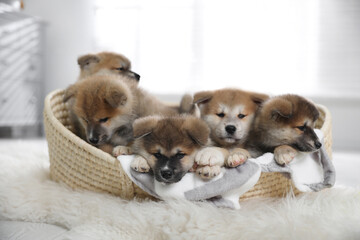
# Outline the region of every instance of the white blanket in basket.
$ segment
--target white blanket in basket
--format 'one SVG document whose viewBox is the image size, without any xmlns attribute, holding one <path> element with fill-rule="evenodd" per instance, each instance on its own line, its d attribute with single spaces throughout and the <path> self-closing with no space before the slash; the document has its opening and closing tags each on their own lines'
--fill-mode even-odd
<svg viewBox="0 0 360 240">
<path fill-rule="evenodd" d="M 312 153 L 299 153 L 292 162 L 285 166 L 280 166 L 274 161 L 274 157 L 272 153 L 267 153 L 255 159 L 249 159 L 243 164 L 235 168 L 223 168 L 221 173 L 216 177 L 208 181 L 203 180 L 198 176 L 191 172 L 187 173 L 179 182 L 171 184 L 165 184 L 157 181 L 151 173 L 140 173 L 135 171 L 130 168 L 130 164 L 135 156 L 119 156 L 118 158 L 124 170 L 133 182 L 146 192 L 155 197 L 164 200 L 174 198 L 178 198 L 194 201 L 205 200 L 210 201 L 218 207 L 240 208 L 239 201 L 239 197 L 252 188 L 257 182 L 260 177 L 261 172 L 279 172 L 283 173 L 291 179 L 297 189 L 303 192 L 314 191 L 318 191 L 324 188 L 333 186 L 335 182 L 335 169 L 323 146 L 319 151 Z M 319 130 L 314 130 L 318 136 L 323 141 L 323 133 Z"/>
</svg>

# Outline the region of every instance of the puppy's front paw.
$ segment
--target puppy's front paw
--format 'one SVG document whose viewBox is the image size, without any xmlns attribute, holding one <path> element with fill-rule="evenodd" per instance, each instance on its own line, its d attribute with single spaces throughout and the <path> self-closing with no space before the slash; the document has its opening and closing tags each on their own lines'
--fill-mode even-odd
<svg viewBox="0 0 360 240">
<path fill-rule="evenodd" d="M 227 159 L 226 158 L 225 165 L 228 167 L 236 167 L 242 164 L 249 158 L 250 158 L 250 155 L 248 151 L 244 149 L 238 148 L 232 151 Z"/>
<path fill-rule="evenodd" d="M 136 155 L 138 156 L 135 156 L 131 163 L 130 167 L 134 170 L 138 172 L 140 172 L 144 173 L 149 172 L 150 168 L 149 164 L 147 163 L 146 158 L 145 160 L 142 156 Z"/>
<path fill-rule="evenodd" d="M 132 153 L 132 151 L 130 147 L 124 146 L 116 146 L 113 150 L 112 154 L 116 157 L 122 155 L 131 155 Z"/>
<path fill-rule="evenodd" d="M 204 166 L 202 167 L 198 167 L 196 170 L 197 175 L 199 175 L 202 179 L 207 180 L 208 180 L 215 177 L 220 174 L 221 170 L 221 167 L 219 166 Z"/>
<path fill-rule="evenodd" d="M 222 153 L 222 152 L 215 148 L 209 147 L 208 147 L 201 150 L 197 153 L 195 157 L 195 161 L 198 165 L 205 166 L 205 165 L 212 166 L 223 166 L 224 164 L 224 157 Z"/>
<path fill-rule="evenodd" d="M 274 156 L 275 160 L 279 165 L 283 165 L 287 164 L 292 161 L 297 154 L 297 150 L 287 145 L 283 145 L 276 148 L 275 148 L 274 152 Z"/>
</svg>

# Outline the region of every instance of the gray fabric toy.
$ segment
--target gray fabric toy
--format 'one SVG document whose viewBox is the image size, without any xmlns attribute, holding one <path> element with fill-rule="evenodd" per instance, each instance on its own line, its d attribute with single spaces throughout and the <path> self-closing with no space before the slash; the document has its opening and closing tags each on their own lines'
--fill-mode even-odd
<svg viewBox="0 0 360 240">
<path fill-rule="evenodd" d="M 267 153 L 255 159 L 249 159 L 243 164 L 235 168 L 223 168 L 221 173 L 216 177 L 208 181 L 204 181 L 194 173 L 188 172 L 179 182 L 171 184 L 166 184 L 156 181 L 154 177 L 151 173 L 140 173 L 135 171 L 130 168 L 130 164 L 134 156 L 119 156 L 118 159 L 125 171 L 135 184 L 154 197 L 165 200 L 170 199 L 186 199 L 192 201 L 207 200 L 220 207 L 227 207 L 236 209 L 240 208 L 239 197 L 253 187 L 257 182 L 260 177 L 261 172 L 279 172 L 286 173 L 292 180 L 296 188 L 303 192 L 314 191 L 318 191 L 324 188 L 333 186 L 335 182 L 335 170 L 333 165 L 326 152 L 323 148 L 314 153 L 299 153 L 292 162 L 285 166 L 279 166 L 274 160 L 273 153 Z M 322 132 L 316 131 L 320 139 L 322 139 Z"/>
</svg>

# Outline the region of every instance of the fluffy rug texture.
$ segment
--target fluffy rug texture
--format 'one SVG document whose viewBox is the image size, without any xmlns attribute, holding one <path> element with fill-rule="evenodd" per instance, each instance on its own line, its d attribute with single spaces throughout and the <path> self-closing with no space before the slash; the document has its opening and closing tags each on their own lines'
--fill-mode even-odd
<svg viewBox="0 0 360 240">
<path fill-rule="evenodd" d="M 126 201 L 114 196 L 79 190 L 73 190 L 61 184 L 51 181 L 49 177 L 49 162 L 46 148 L 40 148 L 30 142 L 19 141 L 4 144 L 0 141 L 0 220 L 16 220 L 48 223 L 62 226 L 69 230 L 67 234 L 68 239 L 245 239 L 360 239 L 360 193 L 358 189 L 337 187 L 316 193 L 309 193 L 296 197 L 289 196 L 281 199 L 257 199 L 241 202 L 241 210 L 236 210 L 217 208 L 207 203 L 201 202 L 174 201 L 168 202 L 140 201 L 136 200 Z"/>
</svg>

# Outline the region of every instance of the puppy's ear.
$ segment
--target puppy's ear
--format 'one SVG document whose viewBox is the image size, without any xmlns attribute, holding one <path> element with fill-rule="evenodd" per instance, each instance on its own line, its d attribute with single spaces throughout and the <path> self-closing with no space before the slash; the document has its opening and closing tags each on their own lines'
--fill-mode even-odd
<svg viewBox="0 0 360 240">
<path fill-rule="evenodd" d="M 291 102 L 285 99 L 281 98 L 276 98 L 272 100 L 271 99 L 271 103 L 273 107 L 273 108 L 271 112 L 271 118 L 275 120 L 279 119 L 280 118 L 289 118 L 292 116 L 293 112 L 293 107 Z"/>
<path fill-rule="evenodd" d="M 97 63 L 101 60 L 100 59 L 97 55 L 92 54 L 89 54 L 81 56 L 77 59 L 79 65 L 82 70 L 89 68 L 93 63 Z"/>
<path fill-rule="evenodd" d="M 269 97 L 269 96 L 265 94 L 257 93 L 252 93 L 250 97 L 255 104 L 259 106 L 265 101 L 270 98 Z"/>
<path fill-rule="evenodd" d="M 122 105 L 123 106 L 127 103 L 128 99 L 128 97 L 126 91 L 120 87 L 113 87 L 115 88 L 110 88 L 105 97 L 105 100 L 112 108 L 116 108 Z"/>
<path fill-rule="evenodd" d="M 203 92 L 199 92 L 194 95 L 193 103 L 196 104 L 206 103 L 208 101 L 213 97 L 213 92 L 211 91 L 201 91 Z"/>
<path fill-rule="evenodd" d="M 71 98 L 76 96 L 78 87 L 77 86 L 76 84 L 73 84 L 69 86 L 65 91 L 65 92 L 63 96 L 63 102 L 66 102 Z"/>
<path fill-rule="evenodd" d="M 185 94 L 181 99 L 179 108 L 179 112 L 182 113 L 192 113 L 194 108 L 193 99 L 192 95 L 188 94 Z"/>
<path fill-rule="evenodd" d="M 209 139 L 210 131 L 210 130 L 206 123 L 202 120 L 198 118 L 192 117 L 188 117 L 185 121 L 183 125 L 183 129 L 192 140 L 197 144 L 201 146 L 203 146 L 207 145 Z"/>
<path fill-rule="evenodd" d="M 155 116 L 150 116 L 141 118 L 135 120 L 133 124 L 133 134 L 135 139 L 141 138 L 147 135 L 151 134 L 151 133 L 155 128 L 157 125 L 160 118 L 161 117 Z"/>
</svg>

